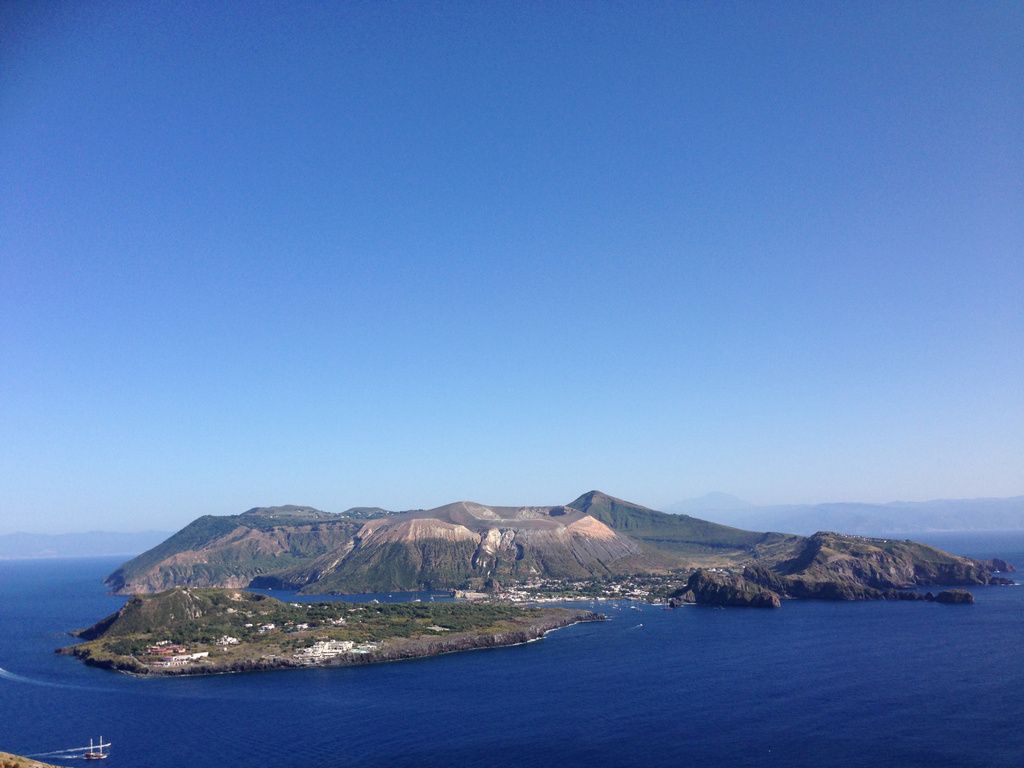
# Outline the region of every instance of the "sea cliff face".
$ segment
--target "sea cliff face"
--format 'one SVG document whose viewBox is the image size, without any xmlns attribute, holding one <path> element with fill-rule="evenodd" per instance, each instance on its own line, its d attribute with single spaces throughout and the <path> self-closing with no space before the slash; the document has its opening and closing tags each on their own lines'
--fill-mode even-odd
<svg viewBox="0 0 1024 768">
<path fill-rule="evenodd" d="M 126 563 L 107 578 L 106 584 L 119 594 L 157 593 L 176 586 L 242 588 L 261 576 L 290 569 L 345 547 L 362 525 L 361 520 L 343 518 L 306 507 L 253 509 L 243 514 L 222 517 L 206 516 L 196 520 L 161 544 Z"/>
</svg>

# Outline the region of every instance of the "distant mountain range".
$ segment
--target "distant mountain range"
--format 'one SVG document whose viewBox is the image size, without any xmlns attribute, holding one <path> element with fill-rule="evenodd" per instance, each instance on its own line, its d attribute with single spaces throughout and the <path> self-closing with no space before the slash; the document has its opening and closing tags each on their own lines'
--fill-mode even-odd
<svg viewBox="0 0 1024 768">
<path fill-rule="evenodd" d="M 1009 531 L 1024 530 L 1024 497 L 936 500 L 919 502 L 861 503 L 827 503 L 808 505 L 757 506 L 729 494 L 713 493 L 669 505 L 666 511 L 691 515 L 711 514 L 720 522 L 737 527 L 805 534 L 823 530 L 841 531 L 845 533 L 877 536 L 908 533 L 970 531 Z"/>
<path fill-rule="evenodd" d="M 148 550 L 170 535 L 161 531 L 147 531 L 135 533 L 93 531 L 80 533 L 50 534 L 40 534 L 19 532 L 0 535 L 0 559 L 27 559 L 52 557 L 123 556 L 132 555 Z"/>
</svg>

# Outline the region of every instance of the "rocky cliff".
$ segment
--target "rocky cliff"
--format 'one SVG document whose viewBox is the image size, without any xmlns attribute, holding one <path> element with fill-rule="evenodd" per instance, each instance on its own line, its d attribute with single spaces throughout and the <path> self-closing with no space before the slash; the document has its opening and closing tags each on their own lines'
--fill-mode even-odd
<svg viewBox="0 0 1024 768">
<path fill-rule="evenodd" d="M 690 576 L 685 587 L 672 594 L 670 598 L 670 605 L 675 606 L 682 603 L 694 603 L 702 605 L 742 607 L 775 608 L 781 607 L 781 599 L 777 593 L 741 576 L 724 572 L 700 569 Z"/>
</svg>

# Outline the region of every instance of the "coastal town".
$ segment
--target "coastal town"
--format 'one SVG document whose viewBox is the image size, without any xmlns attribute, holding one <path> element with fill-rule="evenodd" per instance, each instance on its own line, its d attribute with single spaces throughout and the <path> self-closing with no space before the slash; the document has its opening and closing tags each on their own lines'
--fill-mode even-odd
<svg viewBox="0 0 1024 768">
<path fill-rule="evenodd" d="M 571 601 L 614 600 L 629 600 L 650 603 L 666 603 L 670 594 L 686 583 L 691 571 L 680 571 L 667 574 L 632 575 L 599 579 L 573 579 L 533 578 L 517 584 L 506 586 L 493 585 L 491 590 L 453 590 L 451 594 L 458 600 L 478 601 L 495 600 L 518 604 L 537 604 Z"/>
<path fill-rule="evenodd" d="M 166 640 L 161 640 L 146 647 L 144 653 L 139 656 L 139 662 L 155 670 L 186 667 L 190 665 L 196 665 L 210 659 L 211 653 L 226 652 L 233 646 L 238 646 L 241 642 L 240 638 L 224 635 L 216 640 L 216 650 L 193 650 L 191 647 Z M 379 648 L 379 644 L 374 642 L 357 643 L 351 640 L 340 640 L 325 638 L 313 640 L 311 645 L 297 649 L 292 654 L 293 659 L 302 664 L 318 664 L 350 654 L 361 655 L 372 653 Z M 272 623 L 260 627 L 258 631 L 264 635 L 277 629 Z M 308 624 L 295 626 L 295 631 L 310 629 Z"/>
</svg>

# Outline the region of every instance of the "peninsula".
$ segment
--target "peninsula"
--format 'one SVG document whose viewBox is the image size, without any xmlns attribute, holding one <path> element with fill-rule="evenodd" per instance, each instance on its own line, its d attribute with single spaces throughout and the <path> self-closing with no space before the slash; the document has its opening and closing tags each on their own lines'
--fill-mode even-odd
<svg viewBox="0 0 1024 768">
<path fill-rule="evenodd" d="M 91 627 L 74 633 L 86 642 L 58 650 L 96 666 L 141 675 L 194 675 L 317 666 L 341 666 L 419 658 L 461 651 L 516 645 L 543 637 L 546 632 L 581 622 L 602 620 L 604 616 L 585 610 L 550 607 L 540 608 L 488 603 L 418 602 L 406 603 L 284 602 L 268 596 L 231 589 L 177 588 L 155 595 L 133 597 L 121 609 Z"/>
</svg>

